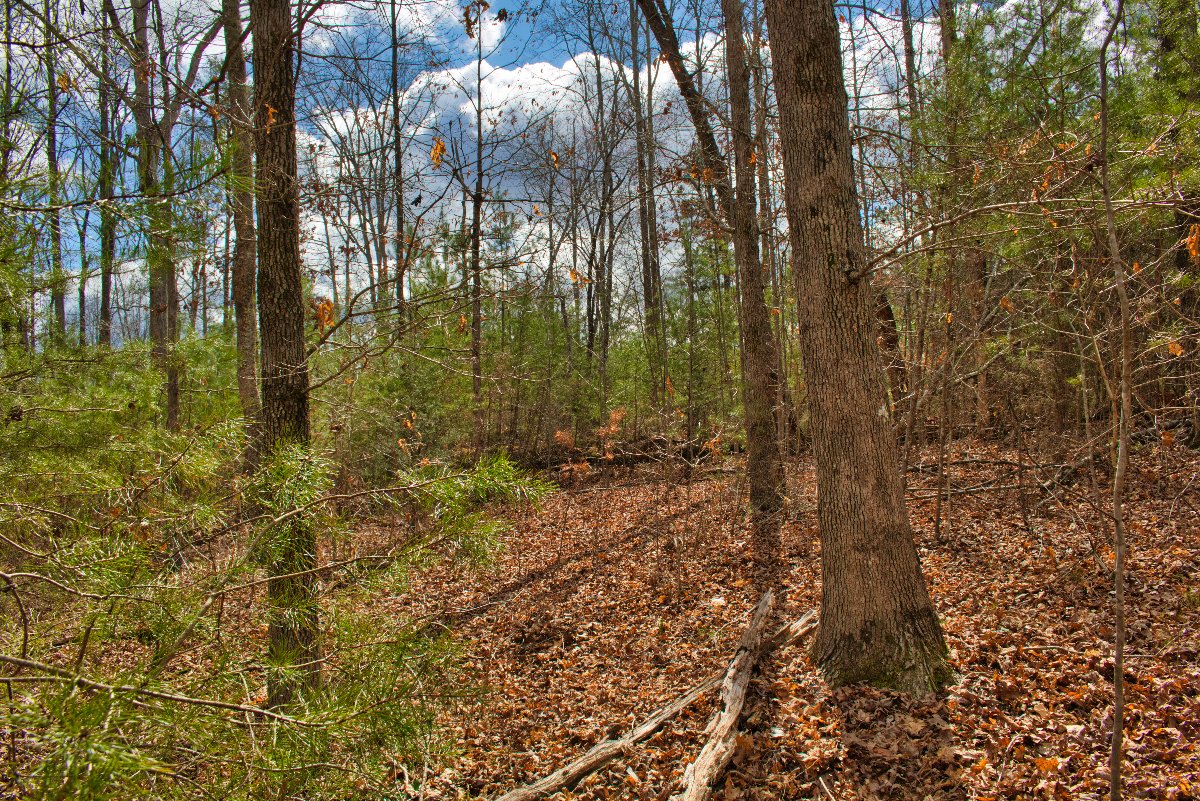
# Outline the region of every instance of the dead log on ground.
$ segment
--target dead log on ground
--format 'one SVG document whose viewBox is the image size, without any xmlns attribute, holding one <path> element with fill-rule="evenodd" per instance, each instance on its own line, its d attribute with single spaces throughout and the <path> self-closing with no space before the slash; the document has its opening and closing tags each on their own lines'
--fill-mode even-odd
<svg viewBox="0 0 1200 801">
<path fill-rule="evenodd" d="M 646 739 L 710 690 L 720 685 L 729 671 L 708 678 L 669 704 L 656 711 L 644 721 L 621 737 L 600 742 L 581 757 L 533 783 L 515 789 L 499 797 L 494 801 L 533 801 L 574 786 L 582 779 L 603 767 L 624 753 L 626 749 Z M 759 659 L 774 651 L 792 645 L 816 628 L 816 614 L 811 609 L 798 619 L 778 629 L 761 646 Z"/>
<path fill-rule="evenodd" d="M 774 592 L 768 589 L 760 600 L 734 657 L 724 675 L 719 704 L 706 730 L 708 738 L 696 760 L 687 767 L 683 777 L 683 791 L 673 797 L 672 801 L 709 801 L 713 791 L 713 786 L 733 756 L 738 725 L 749 685 L 763 650 L 763 635 L 774 604 Z"/>
</svg>

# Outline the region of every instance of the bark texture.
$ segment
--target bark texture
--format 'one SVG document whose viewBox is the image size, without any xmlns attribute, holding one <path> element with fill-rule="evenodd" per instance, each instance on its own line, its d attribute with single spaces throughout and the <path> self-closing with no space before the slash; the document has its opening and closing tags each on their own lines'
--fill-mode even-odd
<svg viewBox="0 0 1200 801">
<path fill-rule="evenodd" d="M 814 659 L 831 685 L 864 682 L 920 694 L 940 690 L 949 677 L 945 645 L 937 615 L 926 588 L 905 507 L 897 447 L 890 420 L 880 351 L 876 344 L 876 296 L 868 276 L 852 166 L 851 142 L 837 26 L 832 0 L 766 0 L 766 12 L 778 98 L 788 214 L 800 303 L 801 351 L 808 386 L 813 445 L 818 477 L 818 516 L 821 534 L 823 592 L 820 630 L 812 648 Z"/>
<path fill-rule="evenodd" d="M 250 9 L 255 48 L 255 118 L 257 159 L 258 275 L 258 305 L 261 339 L 262 389 L 259 450 L 262 459 L 288 445 L 306 445 L 309 440 L 308 398 L 309 382 L 305 351 L 304 310 L 299 239 L 300 210 L 297 172 L 294 65 L 295 41 L 289 0 L 255 0 Z M 268 677 L 268 701 L 272 707 L 287 706 L 319 684 L 321 658 L 317 596 L 315 532 L 303 523 L 289 523 L 286 530 L 274 533 L 268 592 L 272 610 L 269 626 L 268 658 L 276 668 Z"/>
<path fill-rule="evenodd" d="M 257 371 L 257 327 L 255 313 L 256 234 L 254 220 L 253 155 L 253 131 L 243 41 L 243 27 L 239 0 L 222 0 L 222 12 L 231 125 L 229 134 L 231 199 L 235 238 L 231 281 L 235 320 L 238 393 L 243 416 L 249 420 L 256 419 L 259 409 L 259 395 Z"/>
<path fill-rule="evenodd" d="M 112 202 L 115 195 L 116 160 L 120 152 L 113 142 L 112 125 L 114 110 L 111 87 L 108 81 L 100 80 L 99 85 L 99 134 L 100 138 L 98 192 L 101 201 L 99 234 L 100 248 L 101 293 L 97 333 L 98 344 L 107 347 L 112 345 L 112 278 L 115 259 L 116 226 L 117 222 Z M 110 69 L 110 50 L 111 42 L 108 19 L 103 18 L 103 41 L 101 55 L 101 70 L 107 74 Z"/>
<path fill-rule="evenodd" d="M 730 223 L 741 288 L 739 309 L 744 371 L 744 424 L 748 448 L 748 466 L 755 563 L 760 586 L 771 585 L 778 564 L 779 522 L 776 517 L 783 507 L 784 479 L 774 410 L 779 392 L 779 358 L 765 298 L 765 284 L 760 255 L 750 93 L 750 72 L 745 50 L 742 0 L 721 0 L 726 29 L 726 59 L 730 101 L 735 181 L 727 214 Z"/>
<path fill-rule="evenodd" d="M 741 286 L 739 311 L 744 361 L 743 401 L 756 569 L 760 583 L 768 582 L 777 565 L 779 538 L 777 514 L 782 508 L 784 495 L 783 471 L 775 421 L 775 401 L 779 392 L 778 357 L 765 298 L 765 288 L 758 245 L 759 233 L 757 217 L 750 100 L 749 71 L 744 44 L 743 6 L 740 0 L 722 0 L 727 25 L 726 52 L 728 65 L 736 184 L 731 181 L 709 118 L 707 104 L 683 60 L 669 12 L 662 0 L 637 0 L 667 60 L 698 135 L 701 174 L 715 187 L 720 213 L 731 230 Z"/>
<path fill-rule="evenodd" d="M 46 23 L 44 44 L 46 56 L 47 112 L 45 136 L 49 197 L 50 261 L 51 320 L 48 326 L 48 341 L 61 345 L 66 343 L 66 315 L 65 311 L 66 279 L 63 269 L 61 221 L 61 213 L 58 208 L 60 187 L 58 139 L 59 87 L 55 55 L 56 47 L 53 37 L 54 6 L 49 0 L 45 0 L 43 11 Z"/>
</svg>

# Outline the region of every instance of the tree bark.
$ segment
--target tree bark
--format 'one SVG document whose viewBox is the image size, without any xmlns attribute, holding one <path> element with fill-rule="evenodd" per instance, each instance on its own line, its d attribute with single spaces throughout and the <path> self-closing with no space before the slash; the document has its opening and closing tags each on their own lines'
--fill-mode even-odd
<svg viewBox="0 0 1200 801">
<path fill-rule="evenodd" d="M 300 213 L 296 144 L 294 58 L 296 45 L 289 0 L 257 0 L 250 6 L 255 48 L 255 93 L 258 283 L 258 306 L 261 341 L 262 389 L 259 453 L 266 460 L 282 447 L 309 444 L 308 394 L 309 382 L 305 351 L 304 310 L 300 247 Z M 272 707 L 286 706 L 320 684 L 321 656 L 317 594 L 315 532 L 305 524 L 293 522 L 281 533 L 269 564 L 268 594 L 271 605 L 268 658 L 276 668 L 268 675 L 268 700 Z"/>
<path fill-rule="evenodd" d="M 818 477 L 818 519 L 821 533 L 823 593 L 820 631 L 813 646 L 814 660 L 832 686 L 862 681 L 918 694 L 941 690 L 950 675 L 944 638 L 923 577 L 904 500 L 897 446 L 890 422 L 880 352 L 876 344 L 875 294 L 867 273 L 861 221 L 856 198 L 838 29 L 832 0 L 766 0 L 766 13 L 779 106 L 786 200 L 800 301 L 801 353 L 808 384 L 812 437 Z"/>
<path fill-rule="evenodd" d="M 1124 2 L 1119 0 L 1102 44 L 1100 56 L 1100 125 L 1101 181 L 1104 204 L 1108 251 L 1115 278 L 1121 341 L 1119 354 L 1118 383 L 1119 407 L 1116 423 L 1117 447 L 1112 488 L 1112 505 L 1114 558 L 1114 638 L 1113 683 L 1114 687 L 1113 726 L 1109 757 L 1110 801 L 1121 801 L 1125 705 L 1124 673 L 1126 637 L 1125 590 L 1125 568 L 1127 553 L 1125 514 L 1125 485 L 1129 462 L 1130 430 L 1133 407 L 1132 313 L 1125 266 L 1121 254 L 1111 188 L 1109 159 L 1109 50 L 1123 18 Z"/>
<path fill-rule="evenodd" d="M 775 568 L 779 548 L 777 512 L 782 508 L 784 493 L 783 471 L 774 415 L 775 400 L 778 393 L 778 358 L 766 303 L 759 249 L 752 134 L 749 69 L 744 44 L 743 6 L 740 0 L 721 0 L 726 24 L 726 54 L 729 79 L 736 187 L 731 182 L 710 121 L 705 100 L 684 63 L 670 17 L 661 0 L 637 0 L 673 73 L 695 128 L 699 145 L 701 173 L 716 190 L 720 212 L 731 229 L 741 288 L 739 310 L 745 370 L 743 400 L 756 571 L 761 579 Z"/>
<path fill-rule="evenodd" d="M 394 254 L 395 297 L 397 302 L 397 325 L 403 327 L 406 313 L 405 280 L 410 252 L 406 249 L 404 184 L 403 177 L 403 144 L 401 127 L 400 96 L 400 68 L 399 64 L 400 38 L 397 0 L 390 0 L 391 95 L 392 113 L 393 184 L 395 225 Z"/>
<path fill-rule="evenodd" d="M 112 277 L 115 260 L 116 214 L 112 206 L 115 193 L 116 160 L 120 158 L 120 150 L 114 146 L 113 135 L 114 105 L 110 83 L 103 79 L 98 81 L 100 138 L 98 190 L 100 201 L 100 268 L 101 292 L 97 336 L 98 345 L 110 347 L 112 343 Z M 111 35 L 108 20 L 101 15 L 103 36 L 101 55 L 101 70 L 107 74 L 110 68 Z"/>
<path fill-rule="evenodd" d="M 479 5 L 473 3 L 466 13 L 475 13 L 479 30 L 475 63 L 476 83 L 475 111 L 476 135 L 474 162 L 475 173 L 471 199 L 470 256 L 471 356 L 474 450 L 478 458 L 486 444 L 485 419 L 482 388 L 482 265 L 481 258 L 482 236 L 482 220 L 484 197 L 483 150 L 483 78 L 482 11 Z"/>
<path fill-rule="evenodd" d="M 226 53 L 226 74 L 228 79 L 230 172 L 232 216 L 235 236 L 231 283 L 235 320 L 238 394 L 243 417 L 248 420 L 256 420 L 259 410 L 259 392 L 257 370 L 257 322 L 255 316 L 256 231 L 254 222 L 253 137 L 252 111 L 248 91 L 240 0 L 222 0 L 222 21 Z"/>
<path fill-rule="evenodd" d="M 779 392 L 778 355 L 765 298 L 765 285 L 760 257 L 749 68 L 745 50 L 742 0 L 721 0 L 726 32 L 726 64 L 730 101 L 735 180 L 731 202 L 726 211 L 730 223 L 741 287 L 739 308 L 745 372 L 743 398 L 755 564 L 760 586 L 773 584 L 779 557 L 779 521 L 775 519 L 783 507 L 784 479 L 774 409 Z"/>
<path fill-rule="evenodd" d="M 47 98 L 47 116 L 45 136 L 50 212 L 50 278 L 51 306 L 47 340 L 61 345 L 66 341 L 65 301 L 66 291 L 66 278 L 63 271 L 61 221 L 61 213 L 58 207 L 60 200 L 60 181 L 58 159 L 58 100 L 57 67 L 53 37 L 54 6 L 50 0 L 44 0 Z"/>
</svg>

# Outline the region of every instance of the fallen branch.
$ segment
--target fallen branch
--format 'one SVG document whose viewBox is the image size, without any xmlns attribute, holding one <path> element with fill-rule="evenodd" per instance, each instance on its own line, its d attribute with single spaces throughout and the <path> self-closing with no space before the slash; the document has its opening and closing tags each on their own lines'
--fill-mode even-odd
<svg viewBox="0 0 1200 801">
<path fill-rule="evenodd" d="M 544 797 L 564 788 L 571 787 L 583 778 L 599 769 L 623 753 L 626 748 L 647 738 L 684 709 L 719 684 L 721 676 L 712 676 L 667 706 L 662 708 L 641 724 L 620 738 L 602 741 L 577 760 L 533 783 L 514 790 L 500 797 L 495 801 L 530 801 Z"/>
<path fill-rule="evenodd" d="M 733 756 L 737 728 L 750 681 L 763 650 L 763 633 L 774 604 L 774 593 L 769 588 L 763 595 L 756 608 L 733 659 L 726 670 L 722 684 L 720 702 L 706 729 L 708 738 L 696 760 L 687 767 L 683 777 L 683 791 L 673 797 L 672 801 L 708 801 L 713 791 L 713 786 Z"/>
<path fill-rule="evenodd" d="M 579 758 L 535 782 L 513 790 L 499 797 L 494 801 L 534 801 L 574 785 L 587 776 L 603 767 L 625 752 L 627 748 L 646 739 L 710 690 L 721 685 L 725 672 L 711 676 L 669 704 L 656 711 L 644 721 L 621 737 L 602 741 Z M 811 609 L 798 619 L 776 630 L 761 647 L 760 658 L 776 650 L 788 647 L 816 628 L 816 614 Z"/>
</svg>

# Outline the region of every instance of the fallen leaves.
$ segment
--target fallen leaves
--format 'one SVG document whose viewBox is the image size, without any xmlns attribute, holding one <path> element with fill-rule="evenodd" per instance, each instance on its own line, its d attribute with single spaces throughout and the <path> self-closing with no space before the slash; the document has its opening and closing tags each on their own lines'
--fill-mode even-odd
<svg viewBox="0 0 1200 801">
<path fill-rule="evenodd" d="M 916 801 L 1095 798 L 1107 792 L 1107 744 L 1111 726 L 1110 578 L 1104 563 L 1104 519 L 1086 502 L 1065 510 L 1035 493 L 1029 481 L 1023 506 L 1016 489 L 953 497 L 941 543 L 932 539 L 932 500 L 914 500 L 910 508 L 932 594 L 942 616 L 958 679 L 944 700 L 921 700 L 857 686 L 830 692 L 799 648 L 783 652 L 757 680 L 733 764 L 715 798 L 720 801 L 912 799 Z M 721 667 L 753 601 L 737 476 L 692 480 L 654 470 L 596 469 L 580 461 L 560 477 L 574 487 L 551 498 L 540 511 L 512 510 L 514 528 L 495 564 L 483 576 L 442 563 L 418 578 L 407 596 L 380 600 L 380 614 L 449 614 L 466 659 L 464 683 L 491 688 L 480 704 L 467 704 L 445 717 L 445 731 L 460 752 L 425 790 L 427 798 L 489 797 L 548 773 Z M 1193 587 L 1200 551 L 1193 524 L 1181 510 L 1200 501 L 1195 452 L 1153 447 L 1137 453 L 1130 472 L 1129 636 L 1126 797 L 1192 800 L 1200 783 L 1200 596 Z M 701 745 L 708 706 L 702 703 L 645 744 L 555 800 L 666 798 Z M 813 470 L 805 462 L 789 474 L 792 502 L 783 534 L 791 570 L 788 584 L 792 609 L 815 604 L 821 597 Z M 1016 456 L 996 448 L 959 444 L 950 486 L 975 486 L 997 478 Z M 937 481 L 934 473 L 918 472 L 910 489 L 917 498 Z"/>
</svg>

